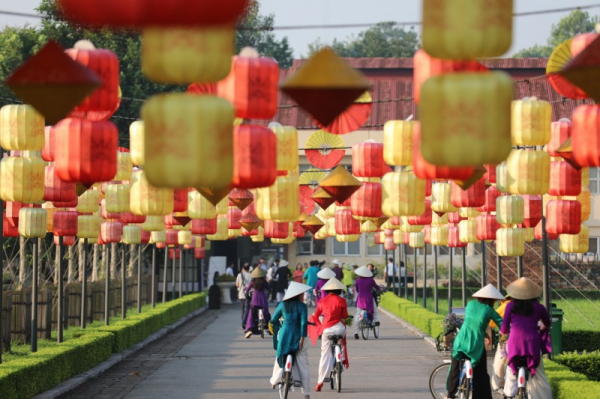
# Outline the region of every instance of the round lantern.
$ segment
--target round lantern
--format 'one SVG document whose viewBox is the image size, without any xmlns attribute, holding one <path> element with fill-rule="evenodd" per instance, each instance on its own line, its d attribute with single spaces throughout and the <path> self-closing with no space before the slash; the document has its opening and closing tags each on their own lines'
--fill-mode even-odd
<svg viewBox="0 0 600 399">
<path fill-rule="evenodd" d="M 204 248 L 195 248 L 194 251 L 194 258 L 197 259 L 204 259 L 206 255 L 206 249 Z"/>
<path fill-rule="evenodd" d="M 431 210 L 437 213 L 441 214 L 449 212 L 453 212 L 457 210 L 453 204 L 451 200 L 451 191 L 452 191 L 450 183 L 443 183 L 439 182 L 434 184 L 432 188 L 431 203 Z"/>
<path fill-rule="evenodd" d="M 97 182 L 109 181 L 115 177 L 117 152 L 118 132 L 116 126 L 110 121 L 91 121 L 78 118 L 68 118 L 59 122 L 55 127 L 55 172 L 59 178 L 65 181 L 78 182 L 88 187 Z"/>
<path fill-rule="evenodd" d="M 120 221 L 124 224 L 143 224 L 146 220 L 146 216 L 143 216 L 135 215 L 129 212 L 125 212 L 120 214 Z M 161 228 L 162 230 L 162 225 Z"/>
<path fill-rule="evenodd" d="M 272 118 L 278 110 L 279 76 L 279 68 L 277 62 L 270 58 L 255 58 L 234 56 L 230 74 L 217 84 L 217 95 L 227 100 L 233 104 L 236 116 L 243 119 L 251 119 L 268 120 Z"/>
<path fill-rule="evenodd" d="M 144 121 L 134 121 L 130 126 L 129 132 L 130 134 L 130 154 L 132 163 L 138 166 L 143 166 L 144 164 L 145 145 L 144 138 Z"/>
<path fill-rule="evenodd" d="M 420 179 L 410 172 L 392 172 L 384 175 L 382 179 L 382 213 L 388 217 L 397 216 L 416 216 L 421 215 L 426 211 L 425 202 L 425 189 L 426 184 L 425 180 Z"/>
<path fill-rule="evenodd" d="M 140 244 L 142 237 L 142 228 L 138 225 L 127 225 L 123 227 L 122 243 L 127 244 Z"/>
<path fill-rule="evenodd" d="M 171 260 L 176 259 L 174 260 L 179 260 L 181 256 L 181 252 L 179 248 L 169 248 L 168 251 L 169 255 L 169 259 Z"/>
<path fill-rule="evenodd" d="M 47 218 L 47 213 L 45 209 L 35 208 L 21 208 L 19 212 L 18 231 L 21 236 L 28 238 L 43 238 L 46 236 Z"/>
<path fill-rule="evenodd" d="M 466 219 L 466 218 L 459 215 L 461 214 L 457 211 L 455 212 L 450 212 L 446 214 L 448 218 L 448 223 L 451 224 L 456 225 L 461 221 Z"/>
<path fill-rule="evenodd" d="M 51 165 L 45 167 L 45 180 L 44 201 L 59 202 L 71 202 L 77 199 L 76 187 L 76 183 L 72 182 L 65 182 L 57 177 L 54 171 L 56 169 Z"/>
<path fill-rule="evenodd" d="M 276 222 L 269 220 L 264 220 L 264 236 L 267 238 L 274 238 L 283 239 L 288 237 L 289 229 L 289 222 Z"/>
<path fill-rule="evenodd" d="M 72 246 L 75 244 L 76 238 L 75 236 L 63 236 L 63 245 L 69 247 L 67 246 Z M 59 245 L 60 241 L 59 240 L 59 236 L 54 236 L 54 243 L 55 245 Z"/>
<path fill-rule="evenodd" d="M 397 166 L 401 165 L 406 166 L 412 166 L 413 160 L 413 132 L 415 121 L 390 120 L 384 126 L 383 151 L 383 157 L 386 164 Z"/>
<path fill-rule="evenodd" d="M 141 112 L 144 123 L 145 146 L 144 153 L 144 171 L 149 182 L 158 187 L 184 188 L 189 187 L 211 187 L 215 189 L 226 187 L 230 184 L 233 170 L 233 112 L 230 102 L 213 96 L 191 96 L 184 93 L 154 95 L 143 106 Z"/>
<path fill-rule="evenodd" d="M 264 236 L 264 230 L 262 226 L 259 226 L 257 230 L 258 230 L 258 233 L 255 235 L 251 236 L 251 240 L 254 242 L 263 242 L 265 237 Z M 316 235 L 314 238 L 317 239 Z"/>
<path fill-rule="evenodd" d="M 550 176 L 549 194 L 556 196 L 575 196 L 580 195 L 582 183 L 582 173 L 580 169 L 576 169 L 567 162 L 563 161 L 551 161 Z"/>
<path fill-rule="evenodd" d="M 174 204 L 174 197 L 173 190 L 168 188 L 157 188 L 150 184 L 146 178 L 144 171 L 136 171 L 131 175 L 130 200 L 130 211 L 134 214 L 138 215 L 157 216 L 162 216 L 167 215 L 172 212 Z"/>
<path fill-rule="evenodd" d="M 174 199 L 173 212 L 179 213 L 182 212 L 187 212 L 188 208 L 188 189 L 174 189 Z"/>
<path fill-rule="evenodd" d="M 247 189 L 251 188 L 266 187 L 270 186 L 274 183 L 277 176 L 277 136 L 269 129 L 262 126 L 245 125 L 235 126 L 233 138 L 234 154 L 234 163 L 232 183 L 234 187 Z"/>
<path fill-rule="evenodd" d="M 78 217 L 77 212 L 71 211 L 56 211 L 53 216 L 53 234 L 56 236 L 74 236 L 77 234 L 78 222 Z"/>
<path fill-rule="evenodd" d="M 101 224 L 100 235 L 101 239 L 106 243 L 118 243 L 121 241 L 123 233 L 123 224 L 119 222 L 104 222 Z"/>
<path fill-rule="evenodd" d="M 527 244 L 528 243 L 532 242 L 535 238 L 535 229 L 533 228 L 521 228 L 522 232 L 523 230 L 524 240 Z"/>
<path fill-rule="evenodd" d="M 549 143 L 551 135 L 552 108 L 549 102 L 538 100 L 534 97 L 512 101 L 511 106 L 511 130 L 512 144 L 516 146 L 542 146 Z"/>
<path fill-rule="evenodd" d="M 294 240 L 295 238 L 293 232 L 293 223 L 288 223 L 288 233 L 286 238 L 272 238 L 271 241 L 274 244 L 291 244 Z M 344 236 L 348 239 L 352 239 L 352 236 Z"/>
<path fill-rule="evenodd" d="M 50 162 L 54 162 L 55 158 L 55 154 L 54 131 L 54 126 L 46 126 L 44 135 L 45 139 L 44 142 L 44 146 L 42 149 L 42 157 L 45 161 Z"/>
<path fill-rule="evenodd" d="M 574 197 L 568 196 L 563 197 L 563 199 L 568 200 L 574 200 L 578 201 L 581 205 L 581 221 L 583 222 L 587 220 L 591 214 L 591 195 L 590 190 L 585 186 L 581 186 L 581 192 L 578 196 Z"/>
<path fill-rule="evenodd" d="M 432 226 L 430 232 L 430 244 L 437 246 L 448 246 L 448 237 L 449 231 L 447 226 Z"/>
<path fill-rule="evenodd" d="M 496 239 L 496 231 L 500 228 L 500 224 L 498 223 L 495 215 L 486 214 L 482 214 L 476 217 L 476 238 L 481 241 L 482 240 L 492 240 Z"/>
<path fill-rule="evenodd" d="M 352 173 L 357 177 L 381 177 L 387 172 L 388 168 L 383 158 L 383 144 L 371 140 L 353 145 L 352 150 Z"/>
<path fill-rule="evenodd" d="M 484 212 L 496 212 L 496 203 L 497 199 L 501 194 L 495 186 L 491 186 L 486 189 L 484 194 L 485 202 L 482 206 L 477 208 L 477 211 Z"/>
<path fill-rule="evenodd" d="M 432 212 L 432 219 L 431 226 L 439 226 L 448 224 L 448 214 L 450 213 L 445 213 L 440 216 L 438 213 Z"/>
<path fill-rule="evenodd" d="M 394 241 L 393 237 L 386 237 L 383 244 L 384 244 L 384 249 L 387 251 L 395 251 L 397 247 L 397 246 L 394 242 Z"/>
<path fill-rule="evenodd" d="M 162 243 L 166 243 L 166 231 L 164 230 L 161 230 L 157 231 L 152 231 L 150 237 L 150 241 L 148 241 L 152 244 Z"/>
<path fill-rule="evenodd" d="M 466 243 L 479 243 L 480 241 L 476 235 L 477 224 L 476 220 L 471 219 L 467 220 L 463 220 L 458 223 L 459 232 L 459 241 Z"/>
<path fill-rule="evenodd" d="M 242 211 L 238 208 L 234 206 L 230 206 L 228 212 L 227 216 L 228 220 L 228 229 L 240 229 L 241 227 L 240 220 L 242 216 Z"/>
<path fill-rule="evenodd" d="M 547 208 L 546 231 L 550 234 L 579 234 L 581 226 L 581 205 L 578 201 L 558 200 L 552 200 L 547 203 Z"/>
<path fill-rule="evenodd" d="M 258 217 L 263 220 L 271 219 L 280 222 L 293 222 L 297 220 L 300 214 L 299 203 L 299 193 L 298 178 L 289 176 L 279 176 L 271 187 L 261 188 L 257 190 L 255 211 Z"/>
<path fill-rule="evenodd" d="M 277 140 L 277 171 L 291 171 L 298 167 L 298 134 L 297 129 L 291 126 L 283 126 L 276 122 L 271 122 L 268 127 L 275 133 Z"/>
<path fill-rule="evenodd" d="M 98 209 L 100 201 L 100 192 L 96 190 L 89 189 L 79 196 L 77 207 L 76 209 L 79 214 L 87 214 L 96 212 Z"/>
<path fill-rule="evenodd" d="M 39 151 L 43 149 L 45 136 L 44 125 L 44 117 L 30 105 L 22 104 L 20 105 L 6 105 L 0 109 L 0 145 L 6 150 Z"/>
<path fill-rule="evenodd" d="M 394 230 L 392 235 L 394 244 L 399 245 L 404 244 L 405 242 L 405 237 L 406 235 L 410 236 L 410 233 L 406 233 L 400 230 Z"/>
<path fill-rule="evenodd" d="M 560 251 L 564 253 L 587 253 L 589 250 L 589 228 L 585 225 L 581 224 L 581 229 L 579 233 L 574 235 L 562 234 L 559 236 L 560 242 Z"/>
<path fill-rule="evenodd" d="M 522 197 L 524 202 L 524 213 L 523 226 L 532 228 L 536 226 L 542 218 L 542 199 L 540 196 L 532 195 L 523 195 Z"/>
<path fill-rule="evenodd" d="M 106 204 L 105 199 L 102 199 L 101 202 L 100 206 L 101 210 L 101 217 L 104 219 L 119 220 L 120 218 L 120 214 L 118 213 L 109 213 L 106 209 Z"/>
<path fill-rule="evenodd" d="M 576 107 L 572 114 L 572 129 L 571 142 L 573 150 L 573 157 L 576 163 L 582 167 L 600 166 L 600 105 L 596 104 L 587 104 Z"/>
<path fill-rule="evenodd" d="M 464 189 L 454 182 L 450 182 L 451 188 L 451 201 L 452 205 L 458 208 L 463 207 L 478 207 L 484 205 L 486 199 L 485 195 L 486 187 L 485 179 L 480 179 L 468 188 Z"/>
<path fill-rule="evenodd" d="M 100 236 L 101 225 L 102 219 L 94 215 L 79 215 L 77 221 L 78 219 L 77 237 L 81 239 L 90 239 L 95 240 Z"/>
<path fill-rule="evenodd" d="M 166 232 L 166 238 L 165 243 L 169 246 L 174 246 L 178 245 L 178 232 L 177 230 L 167 229 Z"/>
<path fill-rule="evenodd" d="M 448 247 L 453 248 L 463 248 L 467 246 L 467 242 L 464 242 L 460 240 L 460 231 L 459 227 L 455 226 L 449 226 L 448 229 Z"/>
<path fill-rule="evenodd" d="M 209 219 L 193 219 L 191 229 L 193 234 L 217 234 L 217 217 Z"/>
<path fill-rule="evenodd" d="M 352 215 L 356 217 L 367 218 L 371 218 L 380 217 L 382 214 L 381 208 L 382 200 L 382 187 L 381 183 L 363 182 L 361 186 L 350 198 Z"/>
<path fill-rule="evenodd" d="M 190 245 L 192 242 L 192 232 L 190 231 L 178 231 L 178 244 L 181 245 Z"/>
<path fill-rule="evenodd" d="M 4 157 L 0 163 L 0 179 L 2 183 L 0 186 L 0 198 L 5 201 L 10 201 L 28 203 L 38 203 L 42 202 L 44 195 L 44 166 L 44 161 L 40 158 L 8 157 Z"/>
<path fill-rule="evenodd" d="M 496 251 L 498 256 L 522 256 L 525 251 L 525 243 L 523 231 L 519 228 L 499 228 L 496 233 Z"/>
<path fill-rule="evenodd" d="M 503 225 L 512 224 L 521 224 L 524 220 L 524 201 L 523 197 L 517 196 L 501 196 L 497 198 L 496 213 L 496 218 L 499 224 Z"/>
<path fill-rule="evenodd" d="M 547 149 L 548 153 L 553 157 L 558 157 L 561 155 L 556 152 L 558 148 L 562 146 L 565 142 L 571 136 L 572 124 L 570 120 L 566 118 L 562 118 L 558 121 L 551 123 L 551 138 L 548 144 Z"/>
<path fill-rule="evenodd" d="M 345 208 L 343 209 L 338 209 L 335 214 L 335 229 L 337 235 L 353 235 L 360 234 L 360 221 L 359 221 L 352 217 L 352 213 L 350 209 Z"/>
<path fill-rule="evenodd" d="M 425 201 L 425 212 L 418 216 L 408 216 L 406 220 L 408 224 L 413 225 L 428 225 L 432 223 L 432 215 L 431 202 L 428 198 Z"/>
<path fill-rule="evenodd" d="M 423 232 L 419 232 L 417 233 L 410 233 L 409 238 L 409 246 L 412 248 L 423 248 L 425 245 L 425 233 Z"/>
<path fill-rule="evenodd" d="M 189 216 L 193 219 L 211 219 L 217 217 L 217 212 L 215 206 L 203 196 L 195 190 L 193 190 L 188 193 L 188 212 Z"/>
<path fill-rule="evenodd" d="M 143 222 L 142 226 L 142 230 L 148 232 L 150 232 L 164 230 L 165 226 L 164 225 L 164 218 L 160 216 L 146 216 L 146 220 Z"/>
<path fill-rule="evenodd" d="M 223 241 L 228 239 L 228 224 L 227 217 L 222 215 L 217 216 L 216 224 L 217 228 L 215 234 L 208 234 L 207 232 L 206 239 L 213 241 Z M 196 231 L 193 231 L 193 234 L 197 234 Z M 204 234 L 203 232 L 198 234 Z"/>
<path fill-rule="evenodd" d="M 530 150 L 512 150 L 506 162 L 508 171 L 507 186 L 507 192 L 514 194 L 528 194 L 541 195 L 547 193 L 549 189 L 550 167 L 550 157 L 547 152 Z"/>
<path fill-rule="evenodd" d="M 508 192 L 508 167 L 506 162 L 499 163 L 496 168 L 496 187 L 499 192 Z"/>
<path fill-rule="evenodd" d="M 105 205 L 107 213 L 120 213 L 129 211 L 130 193 L 130 186 L 123 184 L 111 184 L 106 187 L 105 192 Z"/>
<path fill-rule="evenodd" d="M 129 150 L 121 149 L 121 147 L 117 153 L 117 171 L 114 180 L 121 181 L 129 181 L 130 179 L 133 168 L 133 164 Z"/>
</svg>

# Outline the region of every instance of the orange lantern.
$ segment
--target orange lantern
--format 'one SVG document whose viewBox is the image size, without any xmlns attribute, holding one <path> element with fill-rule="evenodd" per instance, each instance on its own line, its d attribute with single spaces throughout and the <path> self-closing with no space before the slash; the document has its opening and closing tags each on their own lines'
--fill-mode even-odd
<svg viewBox="0 0 600 399">
<path fill-rule="evenodd" d="M 581 227 L 581 205 L 578 201 L 558 200 L 552 200 L 547 203 L 547 208 L 546 213 L 547 217 L 546 224 L 546 231 L 550 234 L 579 234 Z"/>
<path fill-rule="evenodd" d="M 466 189 L 463 189 L 454 182 L 451 182 L 451 203 L 456 207 L 477 207 L 485 205 L 486 196 L 485 198 L 486 185 L 484 179 L 478 179 L 473 185 Z"/>
<path fill-rule="evenodd" d="M 192 219 L 192 234 L 216 234 L 217 230 L 217 216 L 209 219 Z"/>
<path fill-rule="evenodd" d="M 58 178 L 54 172 L 55 167 L 51 165 L 45 167 L 45 180 L 44 201 L 61 202 L 71 202 L 77 199 L 76 187 L 76 183 L 72 182 L 66 182 Z"/>
<path fill-rule="evenodd" d="M 359 221 L 352 217 L 352 213 L 350 209 L 347 208 L 337 209 L 335 215 L 335 229 L 337 235 L 353 235 L 360 234 L 360 221 Z"/>
<path fill-rule="evenodd" d="M 477 206 L 477 210 L 481 212 L 496 212 L 496 200 L 501 194 L 495 186 L 491 186 L 486 189 L 484 194 L 485 202 L 482 206 L 478 207 Z"/>
<path fill-rule="evenodd" d="M 551 127 L 551 138 L 548 144 L 547 149 L 548 153 L 553 157 L 557 157 L 562 156 L 556 150 L 563 145 L 567 139 L 571 138 L 572 125 L 571 121 L 566 118 L 562 118 L 558 121 L 552 122 Z"/>
<path fill-rule="evenodd" d="M 74 236 L 77 234 L 78 222 L 78 217 L 77 212 L 71 211 L 56 211 L 53 216 L 53 234 L 56 236 Z"/>
<path fill-rule="evenodd" d="M 411 225 L 428 225 L 432 223 L 432 213 L 431 202 L 428 198 L 425 201 L 425 211 L 423 214 L 416 216 L 407 216 L 407 223 Z"/>
<path fill-rule="evenodd" d="M 277 137 L 270 129 L 261 126 L 245 125 L 235 127 L 233 139 L 234 153 L 234 169 L 232 183 L 234 187 L 241 188 L 254 188 L 271 186 L 275 181 L 277 174 Z"/>
<path fill-rule="evenodd" d="M 543 236 L 542 231 L 542 221 L 541 221 L 535 226 L 534 231 L 534 235 L 535 239 L 540 240 L 542 240 Z M 547 239 L 550 240 L 555 240 L 559 238 L 559 234 L 549 233 L 547 230 Z"/>
<path fill-rule="evenodd" d="M 595 104 L 593 105 L 581 105 L 574 110 L 572 116 L 572 133 L 571 140 L 573 151 L 573 156 L 576 163 L 581 167 L 596 166 L 600 166 L 600 105 Z"/>
<path fill-rule="evenodd" d="M 449 226 L 448 229 L 448 247 L 453 248 L 463 248 L 467 246 L 467 243 L 460 240 L 460 232 L 459 227 L 455 226 Z"/>
<path fill-rule="evenodd" d="M 230 206 L 228 212 L 227 216 L 228 220 L 228 229 L 241 229 L 240 218 L 241 220 L 242 215 L 242 211 L 238 209 L 238 208 L 234 206 Z"/>
<path fill-rule="evenodd" d="M 361 186 L 350 198 L 352 215 L 362 218 L 366 217 L 370 218 L 374 218 L 382 216 L 381 208 L 382 200 L 382 187 L 381 183 L 363 182 Z"/>
<path fill-rule="evenodd" d="M 500 227 L 495 215 L 486 214 L 482 214 L 476 217 L 476 236 L 478 240 L 494 240 L 496 237 L 496 232 Z"/>
<path fill-rule="evenodd" d="M 388 168 L 384 161 L 383 156 L 384 147 L 382 143 L 378 143 L 372 140 L 369 140 L 365 142 L 353 145 L 352 150 L 352 173 L 357 177 L 381 177 L 387 172 Z"/>
<path fill-rule="evenodd" d="M 580 169 L 577 169 L 567 162 L 563 161 L 551 161 L 549 194 L 556 196 L 575 196 L 580 195 L 582 183 L 582 173 Z"/>
<path fill-rule="evenodd" d="M 524 205 L 524 215 L 523 226 L 530 228 L 534 227 L 541 221 L 542 217 L 542 199 L 540 196 L 532 195 L 523 195 Z"/>
</svg>

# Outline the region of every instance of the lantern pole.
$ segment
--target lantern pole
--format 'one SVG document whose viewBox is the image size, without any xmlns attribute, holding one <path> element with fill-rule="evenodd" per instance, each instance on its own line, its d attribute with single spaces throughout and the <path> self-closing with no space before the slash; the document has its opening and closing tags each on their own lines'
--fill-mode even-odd
<svg viewBox="0 0 600 399">
<path fill-rule="evenodd" d="M 439 310 L 438 305 L 438 254 L 437 247 L 432 245 L 433 250 L 434 254 L 434 313 L 438 313 Z"/>
<path fill-rule="evenodd" d="M 481 250 L 482 262 L 481 274 L 482 272 L 481 286 L 484 287 L 487 285 L 487 272 L 486 251 L 486 245 L 485 240 L 481 240 L 482 252 Z"/>
<path fill-rule="evenodd" d="M 121 270 L 121 311 L 122 319 L 126 319 L 127 309 L 127 291 L 126 268 L 126 249 L 124 244 L 121 249 L 122 249 L 121 253 L 122 257 Z"/>
<path fill-rule="evenodd" d="M 176 291 L 175 287 L 176 277 L 176 251 L 177 247 L 175 245 L 173 248 L 172 268 L 172 285 L 171 290 L 172 296 L 171 300 L 174 300 L 175 298 Z"/>
<path fill-rule="evenodd" d="M 179 270 L 179 275 L 178 280 L 179 278 L 178 293 L 178 298 L 181 298 L 183 295 L 183 287 L 182 283 L 183 275 L 183 264 L 184 254 L 185 250 L 182 248 L 180 249 Z"/>
<path fill-rule="evenodd" d="M 384 283 L 386 284 L 386 288 L 387 286 L 387 277 L 388 279 L 387 273 L 388 251 L 386 248 L 385 252 L 384 265 L 384 275 L 386 276 L 385 279 Z"/>
<path fill-rule="evenodd" d="M 542 250 L 543 272 L 543 297 L 544 305 L 549 312 L 551 304 L 550 301 L 549 263 L 548 258 L 548 239 L 546 229 L 546 217 L 542 215 Z"/>
<path fill-rule="evenodd" d="M 404 262 L 406 270 L 405 283 L 405 288 L 404 293 L 405 299 L 408 299 L 408 272 L 407 274 L 408 266 L 408 256 L 406 248 L 406 244 L 402 244 L 402 249 L 404 257 Z M 413 276 L 413 284 L 415 283 L 415 279 Z"/>
<path fill-rule="evenodd" d="M 138 276 L 137 277 L 137 312 L 140 313 L 142 312 L 142 264 L 141 260 L 142 256 L 142 244 L 141 241 L 138 245 L 137 243 L 138 249 L 138 253 L 137 272 Z"/>
<path fill-rule="evenodd" d="M 105 277 L 105 282 L 104 313 L 105 325 L 109 325 L 110 321 L 110 266 L 109 262 L 110 252 L 110 245 L 104 244 L 105 257 L 104 261 Z"/>
<path fill-rule="evenodd" d="M 200 284 L 199 289 L 200 287 L 200 292 L 202 292 L 204 288 L 204 259 L 200 259 Z"/>
<path fill-rule="evenodd" d="M 453 305 L 452 301 L 453 297 L 452 295 L 453 287 L 453 248 L 449 248 L 449 252 L 450 258 L 448 272 L 448 313 L 451 313 Z"/>
<path fill-rule="evenodd" d="M 523 266 L 524 268 L 523 260 L 523 256 L 519 256 L 518 259 L 517 270 L 518 278 L 524 277 L 523 276 Z"/>
<path fill-rule="evenodd" d="M 165 245 L 164 252 L 164 260 L 163 281 L 163 288 L 162 299 L 162 303 L 166 303 L 167 289 L 168 266 L 168 249 Z"/>
<path fill-rule="evenodd" d="M 426 299 L 427 291 L 426 293 L 427 287 L 427 243 L 424 244 L 423 265 L 423 293 L 422 304 L 423 308 L 426 308 L 427 301 Z"/>
<path fill-rule="evenodd" d="M 152 256 L 151 277 L 151 305 L 153 309 L 156 305 L 156 252 L 156 247 L 154 244 L 152 247 Z"/>
<path fill-rule="evenodd" d="M 37 352 L 37 331 L 38 285 L 38 259 L 37 246 L 39 245 L 40 239 L 33 239 L 32 246 L 32 283 L 31 304 L 32 308 L 31 313 L 31 352 Z"/>
<path fill-rule="evenodd" d="M 416 305 L 417 301 L 417 264 L 418 266 L 417 252 L 416 248 L 413 248 L 414 256 L 414 274 L 413 293 L 413 301 Z"/>
<path fill-rule="evenodd" d="M 497 275 L 497 287 L 498 291 L 501 291 L 502 289 L 502 257 L 497 255 L 496 257 Z"/>
<path fill-rule="evenodd" d="M 2 340 L 3 335 L 2 331 L 3 327 L 2 318 L 4 312 L 3 303 L 3 297 L 4 293 L 3 280 L 4 261 L 3 240 L 3 223 L 0 223 L 0 365 L 2 362 L 2 354 L 4 347 Z M 2 200 L 0 200 L 0 211 L 4 211 L 4 204 Z M 0 147 L 0 157 L 4 156 L 3 155 L 3 151 Z"/>
<path fill-rule="evenodd" d="M 396 294 L 396 295 L 400 297 L 402 292 L 402 280 L 401 269 L 402 271 L 401 265 L 402 261 L 401 252 L 401 246 L 398 246 L 398 264 L 397 275 L 395 278 L 395 286 L 397 287 Z"/>
<path fill-rule="evenodd" d="M 80 325 L 82 329 L 86 329 L 86 325 L 87 295 L 86 289 L 87 287 L 87 265 L 89 253 L 89 240 L 84 238 L 83 268 L 82 269 L 83 271 L 81 291 L 81 312 Z"/>
<path fill-rule="evenodd" d="M 184 276 L 185 286 L 184 291 L 185 295 L 188 295 L 189 294 L 188 283 L 188 277 L 189 267 L 188 262 L 189 264 L 188 255 L 189 250 L 185 250 L 184 254 L 185 258 L 184 265 Z"/>
<path fill-rule="evenodd" d="M 64 326 L 63 323 L 64 301 L 63 288 L 64 290 L 63 273 L 64 269 L 63 254 L 63 236 L 59 236 L 59 244 L 57 248 L 59 261 L 58 268 L 58 300 L 57 323 L 57 343 L 63 343 L 63 330 Z"/>
<path fill-rule="evenodd" d="M 466 266 L 466 247 L 463 247 L 462 250 L 462 306 L 466 308 L 466 301 L 467 303 L 466 294 L 466 290 L 467 280 L 466 275 L 467 271 Z"/>
</svg>

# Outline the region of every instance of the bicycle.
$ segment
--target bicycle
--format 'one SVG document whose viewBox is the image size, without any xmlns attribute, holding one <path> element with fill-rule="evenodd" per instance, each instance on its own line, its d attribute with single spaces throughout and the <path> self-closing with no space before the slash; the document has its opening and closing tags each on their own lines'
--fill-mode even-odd
<svg viewBox="0 0 600 399">
<path fill-rule="evenodd" d="M 333 342 L 331 349 L 334 359 L 334 365 L 329 379 L 332 390 L 337 390 L 338 394 L 340 391 L 341 393 L 343 364 L 342 363 L 342 348 L 339 342 L 345 337 L 341 335 L 331 335 L 327 338 Z"/>
<path fill-rule="evenodd" d="M 292 354 L 287 354 L 286 361 L 284 367 L 284 371 L 282 375 L 282 379 L 278 385 L 278 390 L 280 399 L 287 399 L 290 390 L 292 386 L 297 387 L 301 386 L 300 382 L 294 382 L 292 374 L 293 364 L 293 358 Z"/>
<path fill-rule="evenodd" d="M 380 326 L 379 322 L 371 322 L 368 314 L 366 310 L 363 310 L 359 315 L 359 326 L 361 330 L 361 334 L 364 340 L 367 340 L 369 337 L 369 331 L 372 330 L 375 338 L 378 339 L 379 335 L 379 326 Z"/>
<path fill-rule="evenodd" d="M 527 388 L 527 382 L 529 379 L 530 374 L 529 370 L 527 366 L 527 357 L 516 357 L 517 373 L 517 394 L 514 399 L 528 399 Z M 509 399 L 511 397 L 504 396 L 505 399 Z"/>
<path fill-rule="evenodd" d="M 444 359 L 444 363 L 434 369 L 430 377 L 429 382 L 430 391 L 433 397 L 437 399 L 445 398 L 447 394 L 447 381 L 451 360 L 449 359 Z M 461 399 L 471 399 L 472 395 L 472 388 L 473 368 L 470 360 L 461 360 L 459 366 L 461 369 L 459 384 L 459 388 L 455 397 Z"/>
</svg>

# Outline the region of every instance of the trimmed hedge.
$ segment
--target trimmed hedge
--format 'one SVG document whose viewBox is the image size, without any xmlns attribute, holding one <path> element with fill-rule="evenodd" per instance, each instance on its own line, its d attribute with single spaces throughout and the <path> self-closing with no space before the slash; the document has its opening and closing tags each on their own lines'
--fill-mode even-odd
<svg viewBox="0 0 600 399">
<path fill-rule="evenodd" d="M 564 352 L 583 351 L 600 351 L 600 331 L 584 330 L 563 330 L 562 335 L 562 347 Z"/>
<path fill-rule="evenodd" d="M 596 381 L 600 381 L 600 352 L 594 352 L 590 353 L 584 352 L 581 354 L 574 352 L 572 353 L 564 353 L 553 358 L 553 360 L 562 365 L 566 366 L 573 371 L 579 373 L 586 375 L 591 380 Z"/>
<path fill-rule="evenodd" d="M 443 332 L 443 321 L 445 317 L 431 312 L 425 309 L 421 306 L 405 299 L 397 297 L 396 295 L 390 292 L 386 292 L 382 297 L 380 304 L 381 306 L 394 314 L 404 319 L 408 322 L 414 325 L 427 334 L 433 337 L 436 337 Z"/>
</svg>

